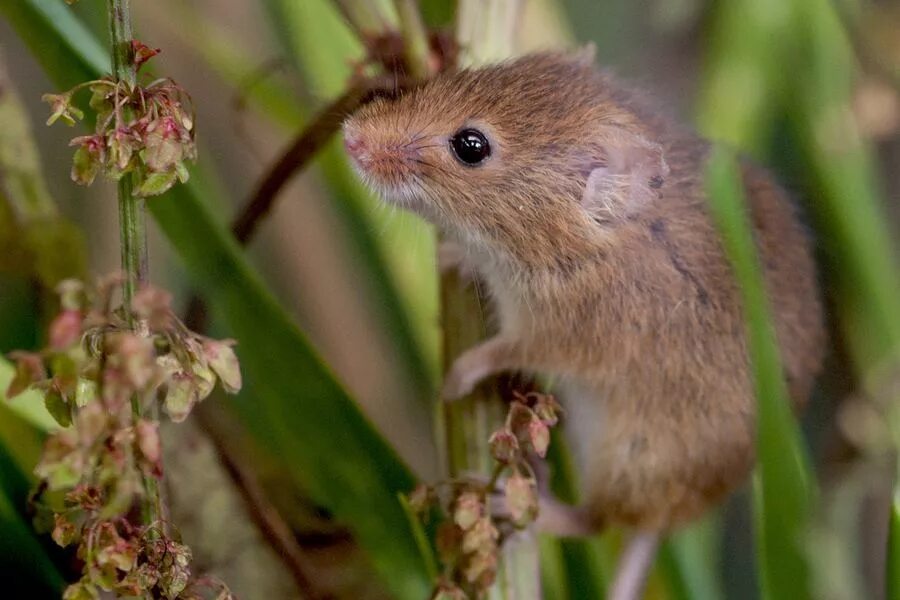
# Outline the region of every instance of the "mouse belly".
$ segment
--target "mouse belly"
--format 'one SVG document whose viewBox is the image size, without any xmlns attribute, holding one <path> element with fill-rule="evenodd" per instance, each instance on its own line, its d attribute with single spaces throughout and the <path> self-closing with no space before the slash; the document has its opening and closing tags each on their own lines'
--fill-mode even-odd
<svg viewBox="0 0 900 600">
<path fill-rule="evenodd" d="M 630 527 L 649 530 L 667 530 L 699 517 L 745 481 L 754 464 L 753 395 L 720 403 L 682 396 L 669 396 L 669 401 L 679 404 L 680 419 L 655 406 L 642 405 L 642 397 L 628 393 L 627 386 L 606 389 L 569 380 L 560 385 L 561 398 L 566 412 L 564 425 L 580 474 L 583 503 L 597 524 Z"/>
</svg>

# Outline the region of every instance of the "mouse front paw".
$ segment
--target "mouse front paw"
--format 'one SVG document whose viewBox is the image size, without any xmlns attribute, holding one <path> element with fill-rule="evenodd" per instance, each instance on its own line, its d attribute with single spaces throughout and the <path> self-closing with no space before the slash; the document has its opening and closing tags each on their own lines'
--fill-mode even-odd
<svg viewBox="0 0 900 600">
<path fill-rule="evenodd" d="M 515 345 L 508 340 L 500 337 L 494 337 L 466 351 L 457 358 L 446 375 L 441 395 L 444 400 L 456 400 L 472 392 L 476 385 L 487 377 L 519 366 L 514 359 L 515 353 Z"/>
<path fill-rule="evenodd" d="M 471 393 L 482 377 L 473 369 L 467 368 L 465 364 L 461 364 L 462 360 L 457 360 L 447 374 L 444 381 L 441 393 L 441 398 L 445 401 L 452 401 L 457 400 Z"/>
</svg>

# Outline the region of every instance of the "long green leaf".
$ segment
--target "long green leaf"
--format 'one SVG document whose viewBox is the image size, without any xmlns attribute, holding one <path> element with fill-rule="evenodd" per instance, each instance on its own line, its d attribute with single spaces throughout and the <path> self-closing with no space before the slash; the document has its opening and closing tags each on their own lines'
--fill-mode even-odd
<svg viewBox="0 0 900 600">
<path fill-rule="evenodd" d="M 801 546 L 810 515 L 812 495 L 810 470 L 797 425 L 792 415 L 774 330 L 770 319 L 766 293 L 746 212 L 743 189 L 736 161 L 727 151 L 717 148 L 710 156 L 707 177 L 711 211 L 721 233 L 723 244 L 741 289 L 757 400 L 757 441 L 758 465 L 754 475 L 754 505 L 762 591 L 766 598 L 800 600 L 810 597 L 807 566 Z"/>
<path fill-rule="evenodd" d="M 703 133 L 759 155 L 768 144 L 776 122 L 775 117 L 785 95 L 788 72 L 784 67 L 785 59 L 791 50 L 793 37 L 786 33 L 792 25 L 793 5 L 792 0 L 730 0 L 716 3 L 712 14 L 705 68 L 706 73 L 699 101 L 698 124 Z"/>
<path fill-rule="evenodd" d="M 666 582 L 672 600 L 718 600 L 724 598 L 718 574 L 720 565 L 716 559 L 714 544 L 718 541 L 714 535 L 718 524 L 717 520 L 711 516 L 707 516 L 704 520 L 693 525 L 687 529 L 676 533 L 662 546 L 659 560 L 661 572 Z"/>
<path fill-rule="evenodd" d="M 0 583 L 0 595 L 11 598 L 24 597 L 59 597 L 64 583 L 61 574 L 35 534 L 25 516 L 25 508 L 30 483 L 28 475 L 38 461 L 42 446 L 42 437 L 39 429 L 23 419 L 8 407 L 4 393 L 12 376 L 12 366 L 0 357 Z M 39 397 L 33 396 L 26 399 L 42 407 L 43 403 Z"/>
<path fill-rule="evenodd" d="M 429 584 L 407 520 L 395 494 L 413 487 L 412 474 L 375 430 L 321 361 L 293 322 L 265 288 L 242 255 L 238 246 L 201 200 L 201 185 L 194 180 L 189 186 L 183 186 L 150 203 L 152 213 L 185 264 L 195 284 L 208 297 L 213 308 L 240 343 L 239 353 L 247 378 L 246 390 L 238 401 L 243 410 L 264 413 L 269 442 L 299 482 L 354 530 L 362 545 L 371 551 L 372 561 L 399 598 L 424 598 Z M 19 34 L 39 56 L 45 44 L 61 37 L 72 53 L 45 67 L 51 78 L 61 85 L 71 69 L 88 66 L 89 45 L 81 49 L 81 38 L 65 30 L 50 28 L 41 17 L 40 7 L 50 0 L 13 0 L 2 5 L 4 13 L 26 18 L 10 19 Z M 103 73 L 95 70 L 84 73 L 92 79 Z"/>
<path fill-rule="evenodd" d="M 67 89 L 79 83 L 96 77 L 98 73 L 107 73 L 110 68 L 109 54 L 90 32 L 60 0 L 0 0 L 0 11 L 34 51 L 34 55 L 45 70 L 55 72 L 54 81 L 59 87 Z"/>
<path fill-rule="evenodd" d="M 844 330 L 850 341 L 858 369 L 863 372 L 888 358 L 900 358 L 900 313 L 897 309 L 897 300 L 900 296 L 900 273 L 877 181 L 872 150 L 865 141 L 850 113 L 854 80 L 853 56 L 838 17 L 827 0 L 795 0 L 801 8 L 797 29 L 807 44 L 808 61 L 795 80 L 793 125 L 812 175 L 818 201 L 811 205 L 833 268 L 829 270 L 839 288 Z"/>
<path fill-rule="evenodd" d="M 803 11 L 797 28 L 808 46 L 809 64 L 796 80 L 794 128 L 804 156 L 811 169 L 819 202 L 814 206 L 823 241 L 834 264 L 830 270 L 835 281 L 843 333 L 848 341 L 860 380 L 866 382 L 874 372 L 888 368 L 895 369 L 900 361 L 900 312 L 896 309 L 900 294 L 900 272 L 875 174 L 873 153 L 849 113 L 853 101 L 854 67 L 851 46 L 832 3 L 825 0 L 796 0 Z M 900 515 L 897 500 L 900 496 L 900 479 L 894 479 L 894 500 L 890 510 L 885 589 L 888 598 L 900 598 Z M 883 408 L 889 422 L 897 423 L 900 409 L 894 396 L 881 399 L 884 403 Z"/>
<path fill-rule="evenodd" d="M 895 491 L 894 497 L 891 505 L 886 566 L 885 595 L 886 600 L 900 600 L 900 495 Z"/>
</svg>

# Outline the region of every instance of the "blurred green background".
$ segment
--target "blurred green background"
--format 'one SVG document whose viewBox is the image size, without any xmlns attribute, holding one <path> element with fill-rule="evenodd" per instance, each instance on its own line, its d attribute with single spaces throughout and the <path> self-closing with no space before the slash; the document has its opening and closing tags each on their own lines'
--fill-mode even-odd
<svg viewBox="0 0 900 600">
<path fill-rule="evenodd" d="M 197 567 L 220 575 L 241 598 L 423 598 L 428 590 L 420 556 L 395 494 L 409 490 L 416 478 L 433 481 L 442 473 L 431 399 L 439 377 L 438 287 L 432 230 L 413 217 L 382 206 L 358 186 L 336 141 L 291 183 L 245 253 L 223 228 L 310 115 L 340 93 L 363 50 L 329 0 L 155 0 L 132 2 L 137 38 L 164 51 L 154 62 L 156 72 L 172 76 L 192 94 L 197 112 L 201 162 L 190 185 L 151 201 L 151 280 L 174 291 L 181 307 L 195 288 L 208 301 L 215 333 L 236 338 L 248 385 L 238 399 L 210 398 L 186 426 L 165 430 L 167 489 L 173 520 L 194 551 Z M 900 598 L 898 556 L 887 551 L 898 429 L 900 322 L 895 244 L 900 180 L 900 3 L 874 0 L 523 0 L 516 50 L 596 44 L 598 62 L 654 93 L 681 120 L 772 168 L 803 204 L 816 233 L 833 346 L 816 395 L 803 419 L 802 440 L 788 426 L 768 449 L 754 489 L 761 495 L 752 508 L 750 485 L 704 522 L 676 536 L 662 553 L 648 593 L 653 598 Z M 52 303 L 48 291 L 60 277 L 116 270 L 119 256 L 114 185 L 77 188 L 68 179 L 71 130 L 43 127 L 47 111 L 39 96 L 97 76 L 107 69 L 105 2 L 87 0 L 69 8 L 60 0 L 0 0 L 0 352 L 39 347 Z M 73 561 L 32 530 L 25 500 L 46 425 L 33 398 L 0 405 L 0 588 L 15 598 L 58 597 Z M 592 545 L 541 542 L 546 598 L 596 598 L 621 538 L 614 531 Z M 812 499 L 763 543 L 754 539 L 753 524 L 789 508 L 791 460 L 781 449 L 810 456 Z M 427 24 L 453 32 L 454 1 L 423 0 Z M 728 165 L 709 184 L 728 200 Z M 0 389 L 10 378 L 10 364 L 0 361 Z"/>
</svg>

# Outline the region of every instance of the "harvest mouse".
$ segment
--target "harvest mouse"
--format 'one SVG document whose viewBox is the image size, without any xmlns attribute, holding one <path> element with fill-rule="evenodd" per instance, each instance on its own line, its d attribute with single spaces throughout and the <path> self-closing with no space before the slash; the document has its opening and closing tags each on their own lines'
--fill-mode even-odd
<svg viewBox="0 0 900 600">
<path fill-rule="evenodd" d="M 710 145 L 691 131 L 673 123 L 639 95 L 596 68 L 586 54 L 539 53 L 491 66 L 442 74 L 395 99 L 377 99 L 344 123 L 345 145 L 362 179 L 387 201 L 414 212 L 437 225 L 464 250 L 464 261 L 487 285 L 500 333 L 457 357 L 442 390 L 448 400 L 465 395 L 484 378 L 502 371 L 523 371 L 552 377 L 567 413 L 566 427 L 581 474 L 583 505 L 574 507 L 542 498 L 538 524 L 561 535 L 587 534 L 608 525 L 627 526 L 638 532 L 623 558 L 611 598 L 637 597 L 660 535 L 704 513 L 745 480 L 754 463 L 755 402 L 739 291 L 708 210 L 703 176 Z M 789 390 L 796 405 L 803 404 L 822 361 L 825 334 L 810 240 L 787 195 L 765 170 L 744 161 L 741 171 Z"/>
</svg>

